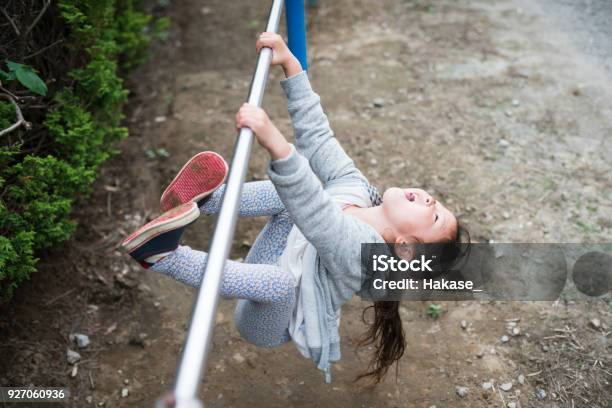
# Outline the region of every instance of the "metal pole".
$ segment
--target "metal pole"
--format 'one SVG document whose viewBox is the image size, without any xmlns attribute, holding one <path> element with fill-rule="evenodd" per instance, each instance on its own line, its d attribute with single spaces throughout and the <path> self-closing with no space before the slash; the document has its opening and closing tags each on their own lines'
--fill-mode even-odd
<svg viewBox="0 0 612 408">
<path fill-rule="evenodd" d="M 173 391 L 177 408 L 191 408 L 201 406 L 197 398 L 197 392 L 204 373 L 204 367 L 209 355 L 224 265 L 229 254 L 233 239 L 242 187 L 245 179 L 254 134 L 249 128 L 243 128 L 239 132 L 221 206 L 209 251 L 208 260 L 204 270 L 204 276 L 199 289 L 178 369 Z M 247 102 L 257 106 L 261 106 L 267 81 L 272 52 L 271 48 L 263 48 L 259 55 Z M 274 0 L 269 15 L 266 31 L 277 33 L 284 0 Z"/>
<path fill-rule="evenodd" d="M 307 53 L 306 27 L 305 18 L 304 0 L 286 0 L 286 13 L 285 11 L 288 37 L 288 45 L 291 51 L 301 63 L 302 68 L 306 71 L 308 70 Z"/>
</svg>

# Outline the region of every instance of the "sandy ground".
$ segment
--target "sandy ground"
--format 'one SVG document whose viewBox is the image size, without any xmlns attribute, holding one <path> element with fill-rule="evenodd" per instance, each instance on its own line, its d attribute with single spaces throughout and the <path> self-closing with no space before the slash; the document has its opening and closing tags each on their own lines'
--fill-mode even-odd
<svg viewBox="0 0 612 408">
<path fill-rule="evenodd" d="M 571 34 L 571 41 L 589 55 L 598 59 L 598 63 L 604 66 L 608 71 L 612 73 L 612 27 L 609 23 L 612 13 L 612 3 L 606 0 L 550 0 L 536 3 L 540 14 L 552 18 L 555 24 L 562 30 Z M 534 2 L 530 2 L 532 8 Z"/>
<path fill-rule="evenodd" d="M 612 139 L 612 88 L 609 72 L 552 18 L 526 0 L 465 1 L 385 0 L 378 2 L 340 0 L 324 1 L 309 11 L 310 75 L 339 140 L 367 176 L 380 190 L 393 186 L 417 186 L 428 190 L 455 211 L 478 242 L 609 242 L 612 238 Z M 92 200 L 78 211 L 82 226 L 73 242 L 43 265 L 58 278 L 33 277 L 4 316 L 3 353 L 11 353 L 0 371 L 4 383 L 68 384 L 76 396 L 68 406 L 145 407 L 171 386 L 195 291 L 168 278 L 139 268 L 116 249 L 124 234 L 159 213 L 159 193 L 192 154 L 212 148 L 230 159 L 234 140 L 233 117 L 246 95 L 255 60 L 254 39 L 266 20 L 268 1 L 189 1 L 167 9 L 173 23 L 169 41 L 156 45 L 152 59 L 133 77 L 129 124 L 132 136 L 121 147 L 123 154 L 106 165 Z M 233 301 L 223 300 L 219 308 L 212 355 L 201 394 L 208 407 L 505 407 L 510 402 L 519 407 L 603 407 L 611 404 L 609 329 L 612 325 L 609 303 L 444 302 L 442 316 L 434 321 L 426 315 L 427 303 L 405 302 L 401 310 L 408 339 L 408 349 L 395 375 L 373 389 L 352 382 L 366 366 L 368 351 L 354 348 L 365 328 L 359 317 L 366 304 L 355 298 L 343 308 L 343 360 L 334 366 L 334 383 L 325 385 L 319 372 L 289 344 L 274 350 L 261 350 L 242 341 L 232 324 Z M 279 83 L 282 72 L 274 69 L 263 105 L 284 134 L 291 135 L 291 127 Z M 64 356 L 69 332 L 85 332 L 93 339 L 74 378 Z M 231 257 L 243 258 L 265 219 L 241 219 Z M 200 249 L 207 249 L 214 219 L 202 218 L 188 232 L 184 243 Z M 265 179 L 266 152 L 256 146 L 250 165 L 249 180 Z M 521 334 L 502 344 L 510 320 L 520 326 Z M 469 387 L 469 394 L 461 399 L 456 393 L 456 386 Z M 34 316 L 32 325 L 19 325 L 19 316 Z M 512 382 L 511 391 L 500 391 L 498 384 Z M 587 322 L 595 317 L 603 323 L 597 329 Z M 494 390 L 483 390 L 482 383 L 493 380 Z M 382 108 L 372 106 L 375 98 L 383 101 Z M 57 299 L 74 285 L 79 289 Z"/>
</svg>

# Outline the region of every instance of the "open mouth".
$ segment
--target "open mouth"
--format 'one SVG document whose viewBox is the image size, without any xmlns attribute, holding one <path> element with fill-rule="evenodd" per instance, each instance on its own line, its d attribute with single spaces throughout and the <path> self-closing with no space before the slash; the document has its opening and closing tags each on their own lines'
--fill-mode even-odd
<svg viewBox="0 0 612 408">
<path fill-rule="evenodd" d="M 411 192 L 406 192 L 405 195 L 408 200 L 409 201 L 414 202 L 416 199 L 416 194 L 415 194 Z"/>
</svg>

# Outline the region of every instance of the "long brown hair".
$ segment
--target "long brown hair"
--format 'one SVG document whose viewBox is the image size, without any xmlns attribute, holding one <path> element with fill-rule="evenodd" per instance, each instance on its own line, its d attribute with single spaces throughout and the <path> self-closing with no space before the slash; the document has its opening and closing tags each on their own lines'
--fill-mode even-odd
<svg viewBox="0 0 612 408">
<path fill-rule="evenodd" d="M 362 313 L 362 321 L 370 326 L 357 347 L 373 346 L 374 351 L 366 371 L 355 378 L 355 382 L 367 378 L 376 384 L 381 382 L 390 367 L 396 363 L 396 377 L 399 369 L 397 364 L 403 355 L 407 344 L 399 310 L 400 301 L 376 301 L 371 305 L 365 308 Z M 456 235 L 453 240 L 436 245 L 439 259 L 447 268 L 457 265 L 459 261 L 469 256 L 470 242 L 469 231 L 458 222 Z M 370 324 L 366 320 L 366 313 L 372 308 L 374 312 L 373 320 Z"/>
</svg>

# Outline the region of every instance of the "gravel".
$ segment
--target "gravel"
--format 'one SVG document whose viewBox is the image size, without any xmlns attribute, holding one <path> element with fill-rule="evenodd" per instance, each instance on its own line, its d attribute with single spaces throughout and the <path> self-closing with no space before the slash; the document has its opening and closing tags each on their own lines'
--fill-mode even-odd
<svg viewBox="0 0 612 408">
<path fill-rule="evenodd" d="M 70 340 L 76 343 L 79 348 L 85 348 L 90 344 L 90 340 L 88 336 L 84 334 L 76 333 L 74 333 L 69 335 Z"/>
<path fill-rule="evenodd" d="M 80 354 L 77 352 L 70 349 L 67 349 L 67 360 L 69 364 L 74 364 L 80 360 L 81 358 Z"/>
<path fill-rule="evenodd" d="M 535 393 L 536 397 L 540 400 L 542 400 L 546 399 L 547 395 L 546 391 L 544 389 L 540 388 L 536 388 Z"/>
<path fill-rule="evenodd" d="M 380 108 L 384 107 L 385 103 L 385 100 L 381 98 L 377 98 L 373 100 L 372 105 L 372 106 L 376 108 Z"/>
<path fill-rule="evenodd" d="M 466 397 L 469 393 L 469 388 L 464 386 L 457 386 L 455 390 L 457 395 L 462 398 Z"/>
</svg>

